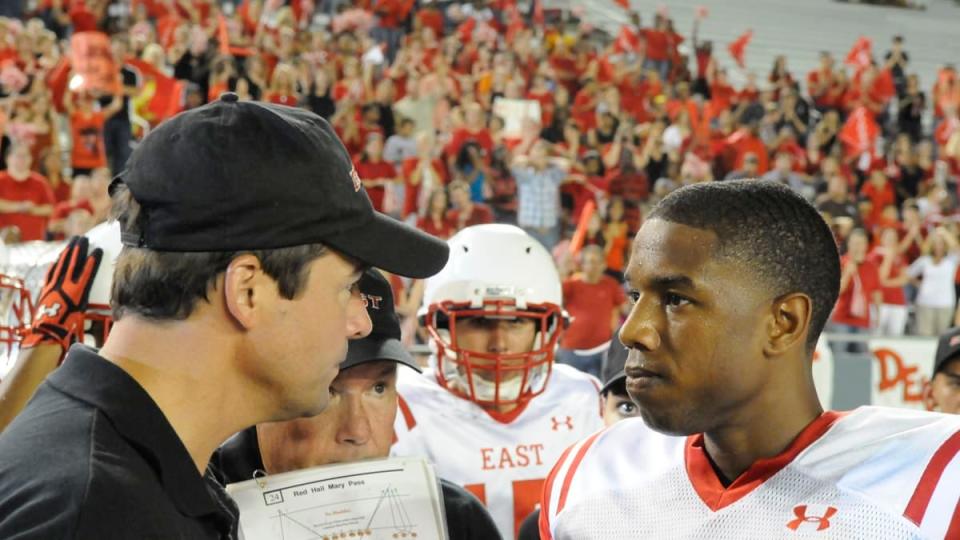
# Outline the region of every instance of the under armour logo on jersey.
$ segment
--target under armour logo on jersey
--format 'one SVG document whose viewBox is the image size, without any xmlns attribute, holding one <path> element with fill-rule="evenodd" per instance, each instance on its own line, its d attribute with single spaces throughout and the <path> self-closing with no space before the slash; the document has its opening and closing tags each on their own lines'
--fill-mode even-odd
<svg viewBox="0 0 960 540">
<path fill-rule="evenodd" d="M 363 293 L 361 293 L 361 297 L 365 308 L 370 308 L 376 310 L 380 310 L 380 305 L 383 300 L 382 296 L 371 295 Z"/>
<path fill-rule="evenodd" d="M 60 311 L 62 306 L 59 302 L 57 302 L 49 306 L 40 306 L 35 316 L 35 319 L 48 318 L 55 318 Z"/>
<path fill-rule="evenodd" d="M 817 531 L 821 531 L 830 527 L 830 523 L 829 519 L 837 513 L 837 508 L 830 506 L 826 506 L 823 516 L 813 515 L 807 515 L 808 505 L 800 505 L 792 509 L 797 518 L 788 523 L 787 527 L 795 532 L 805 523 L 817 524 Z"/>
<path fill-rule="evenodd" d="M 572 420 L 572 417 L 568 416 L 562 417 L 555 417 L 557 416 L 551 418 L 552 426 L 552 431 L 559 431 L 561 426 L 565 426 L 571 432 L 574 428 Z"/>
</svg>

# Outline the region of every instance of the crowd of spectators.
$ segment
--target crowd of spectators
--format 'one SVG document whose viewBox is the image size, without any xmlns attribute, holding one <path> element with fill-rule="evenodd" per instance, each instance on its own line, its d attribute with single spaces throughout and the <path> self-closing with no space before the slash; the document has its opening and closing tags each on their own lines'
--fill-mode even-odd
<svg viewBox="0 0 960 540">
<path fill-rule="evenodd" d="M 0 125 L 4 161 L 0 165 L 0 222 L 6 242 L 54 239 L 83 232 L 106 218 L 109 201 L 105 189 L 139 138 L 175 111 L 199 106 L 230 90 L 247 99 L 308 108 L 330 121 L 355 159 L 357 171 L 376 208 L 445 239 L 467 225 L 495 222 L 518 224 L 554 252 L 564 279 L 584 281 L 580 259 L 589 260 L 589 284 L 599 283 L 598 270 L 621 282 L 631 238 L 650 206 L 674 189 L 691 183 L 749 177 L 785 183 L 816 205 L 833 228 L 844 253 L 842 294 L 833 318 L 833 331 L 936 334 L 954 323 L 958 274 L 957 182 L 960 177 L 960 80 L 954 67 L 945 64 L 935 81 L 921 81 L 912 71 L 906 46 L 898 36 L 884 53 L 843 61 L 824 51 L 818 68 L 806 74 L 791 72 L 787 56 L 778 57 L 768 74 L 747 73 L 745 84 L 734 87 L 712 42 L 678 33 L 668 13 L 629 13 L 629 22 L 612 35 L 579 20 L 578 13 L 544 9 L 539 0 L 526 12 L 508 0 L 441 3 L 411 0 L 243 0 L 236 3 L 207 0 L 41 0 L 19 18 L 0 19 Z M 68 49 L 73 34 L 94 31 L 109 34 L 119 83 L 112 95 L 73 89 Z M 400 313 L 413 317 L 422 285 L 394 278 Z M 611 293 L 612 312 L 611 333 L 623 301 Z M 574 243 L 591 249 L 570 249 L 578 225 L 582 236 Z"/>
</svg>

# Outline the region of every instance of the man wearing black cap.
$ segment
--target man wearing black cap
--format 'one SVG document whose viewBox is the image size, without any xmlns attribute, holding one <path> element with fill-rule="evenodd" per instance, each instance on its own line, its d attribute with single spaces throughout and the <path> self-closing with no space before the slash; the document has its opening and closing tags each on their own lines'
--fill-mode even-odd
<svg viewBox="0 0 960 540">
<path fill-rule="evenodd" d="M 960 414 L 960 328 L 954 328 L 940 336 L 935 358 L 934 372 L 931 381 L 924 390 L 924 401 L 928 409 L 951 414 Z"/>
<path fill-rule="evenodd" d="M 224 484 L 250 480 L 257 471 L 273 474 L 329 464 L 387 457 L 393 440 L 393 425 L 398 409 L 396 382 L 398 365 L 407 366 L 419 372 L 419 368 L 400 342 L 401 332 L 389 283 L 376 269 L 365 271 L 358 285 L 373 324 L 371 333 L 364 339 L 350 341 L 346 359 L 340 364 L 340 371 L 330 387 L 332 397 L 329 407 L 317 416 L 280 422 L 266 423 L 244 430 L 227 441 L 212 458 L 212 469 Z M 454 540 L 492 540 L 500 537 L 495 525 L 480 501 L 456 484 L 441 480 L 441 484 L 449 537 Z"/>
<path fill-rule="evenodd" d="M 203 478 L 210 456 L 225 438 L 254 424 L 314 415 L 326 408 L 329 387 L 347 350 L 347 338 L 366 336 L 371 324 L 355 286 L 363 266 L 374 265 L 402 275 L 423 278 L 444 267 L 447 246 L 374 211 L 344 148 L 327 122 L 301 109 L 240 101 L 229 93 L 219 101 L 179 115 L 159 126 L 135 150 L 125 171 L 112 183 L 113 212 L 121 224 L 124 247 L 116 262 L 112 291 L 114 326 L 101 352 L 74 345 L 61 367 L 46 379 L 25 409 L 0 437 L 0 538 L 224 538 L 236 535 L 236 508 L 212 479 Z"/>
</svg>

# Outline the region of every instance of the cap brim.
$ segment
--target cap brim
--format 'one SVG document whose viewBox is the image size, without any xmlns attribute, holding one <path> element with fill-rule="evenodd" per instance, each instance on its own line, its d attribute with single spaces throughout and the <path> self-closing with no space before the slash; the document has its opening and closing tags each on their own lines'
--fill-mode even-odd
<svg viewBox="0 0 960 540">
<path fill-rule="evenodd" d="M 373 221 L 361 227 L 355 228 L 324 239 L 323 242 L 337 250 L 364 263 L 402 276 L 419 279 L 429 277 L 440 271 L 446 264 L 449 254 L 449 248 L 446 242 L 383 214 L 376 213 Z"/>
<path fill-rule="evenodd" d="M 611 387 L 618 383 L 619 381 L 627 379 L 625 373 L 622 369 L 621 371 L 617 373 L 608 380 L 601 389 L 599 393 L 603 394 L 609 391 Z"/>
<path fill-rule="evenodd" d="M 364 363 L 383 360 L 394 361 L 412 368 L 418 372 L 422 371 L 415 361 L 398 340 L 392 338 L 382 339 L 368 338 L 350 341 L 346 358 L 339 366 L 341 371 Z"/>
</svg>

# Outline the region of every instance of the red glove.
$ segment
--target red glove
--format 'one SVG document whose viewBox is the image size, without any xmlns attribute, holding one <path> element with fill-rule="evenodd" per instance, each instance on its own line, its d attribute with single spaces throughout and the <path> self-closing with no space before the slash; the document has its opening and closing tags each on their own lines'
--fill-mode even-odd
<svg viewBox="0 0 960 540">
<path fill-rule="evenodd" d="M 88 300 L 94 277 L 102 259 L 103 252 L 98 247 L 88 254 L 89 242 L 86 237 L 73 237 L 49 270 L 35 308 L 34 318 L 30 327 L 25 332 L 21 347 L 28 348 L 42 343 L 59 344 L 66 350 L 74 340 L 81 340 L 82 332 L 82 315 L 88 305 Z"/>
</svg>

